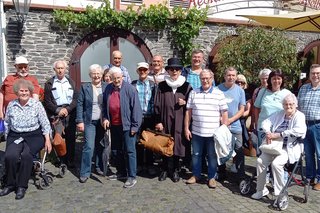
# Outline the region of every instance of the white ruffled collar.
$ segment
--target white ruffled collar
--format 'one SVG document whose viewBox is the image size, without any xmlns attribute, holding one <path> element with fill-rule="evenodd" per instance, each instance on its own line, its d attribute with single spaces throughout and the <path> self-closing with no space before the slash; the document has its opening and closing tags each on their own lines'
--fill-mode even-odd
<svg viewBox="0 0 320 213">
<path fill-rule="evenodd" d="M 177 80 L 174 80 L 169 77 L 171 76 L 165 76 L 164 78 L 169 87 L 172 87 L 170 88 L 175 89 L 183 85 L 186 80 L 186 78 L 185 77 L 180 75 Z"/>
</svg>

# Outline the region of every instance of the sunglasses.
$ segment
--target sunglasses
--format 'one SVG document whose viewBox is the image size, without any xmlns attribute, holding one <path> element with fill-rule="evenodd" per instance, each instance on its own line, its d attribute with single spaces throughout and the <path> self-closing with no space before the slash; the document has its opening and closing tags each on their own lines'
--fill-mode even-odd
<svg viewBox="0 0 320 213">
<path fill-rule="evenodd" d="M 176 71 L 180 71 L 182 69 L 178 68 L 168 68 L 168 71 L 173 71 L 171 72 Z"/>
<path fill-rule="evenodd" d="M 245 85 L 246 83 L 242 81 L 237 81 L 234 83 L 241 85 Z"/>
</svg>

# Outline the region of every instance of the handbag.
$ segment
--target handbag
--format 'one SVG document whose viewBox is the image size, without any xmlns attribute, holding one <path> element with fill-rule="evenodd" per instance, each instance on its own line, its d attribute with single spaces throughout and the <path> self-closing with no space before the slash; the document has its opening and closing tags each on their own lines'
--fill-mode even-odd
<svg viewBox="0 0 320 213">
<path fill-rule="evenodd" d="M 67 152 L 66 148 L 66 144 L 65 140 L 62 136 L 63 133 L 64 135 L 64 126 L 60 118 L 55 118 L 53 122 L 52 123 L 54 131 L 54 136 L 52 144 L 55 151 L 59 157 L 65 156 Z"/>
<path fill-rule="evenodd" d="M 147 129 L 147 130 L 142 131 L 139 141 L 145 148 L 152 151 L 153 152 L 169 157 L 173 156 L 174 138 L 170 135 L 159 132 Z"/>
<path fill-rule="evenodd" d="M 274 140 L 273 141 L 272 139 L 270 144 L 267 144 L 266 138 L 264 138 L 261 145 L 260 144 L 259 149 L 262 151 L 260 152 L 266 153 L 272 155 L 280 155 L 283 147 L 283 142 L 282 138 Z"/>
<path fill-rule="evenodd" d="M 5 127 L 4 120 L 2 119 L 0 119 L 0 134 L 4 134 L 5 132 Z"/>
<path fill-rule="evenodd" d="M 52 143 L 55 150 L 58 156 L 61 157 L 65 155 L 66 155 L 67 152 L 66 147 L 66 143 L 64 138 L 62 138 L 61 134 L 57 133 L 56 132 L 53 140 L 53 143 Z"/>
</svg>

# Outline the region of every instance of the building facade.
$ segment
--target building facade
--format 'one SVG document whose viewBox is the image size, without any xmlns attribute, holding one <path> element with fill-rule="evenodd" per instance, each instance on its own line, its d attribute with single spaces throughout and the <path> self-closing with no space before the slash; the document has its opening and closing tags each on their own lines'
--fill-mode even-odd
<svg viewBox="0 0 320 213">
<path fill-rule="evenodd" d="M 54 22 L 52 14 L 54 8 L 64 8 L 71 4 L 78 10 L 84 10 L 85 6 L 89 4 L 97 7 L 101 5 L 102 1 L 87 1 L 71 0 L 67 1 L 53 0 L 49 1 L 39 0 L 32 0 L 30 10 L 23 31 L 19 30 L 15 11 L 11 1 L 3 1 L 3 26 L 4 42 L 2 42 L 4 49 L 3 60 L 5 65 L 1 72 L 2 79 L 8 74 L 15 72 L 13 65 L 14 58 L 20 55 L 26 56 L 30 62 L 30 73 L 37 76 L 41 85 L 53 74 L 52 64 L 56 59 L 66 59 L 69 63 L 69 75 L 77 82 L 77 86 L 80 87 L 81 83 L 89 80 L 88 71 L 88 67 L 92 64 L 97 63 L 103 66 L 110 63 L 112 50 L 119 50 L 123 52 L 123 65 L 127 67 L 133 80 L 137 78 L 135 70 L 136 63 L 142 61 L 150 62 L 153 54 L 160 54 L 166 59 L 173 56 L 174 52 L 170 45 L 166 32 L 150 31 L 146 31 L 142 30 L 137 27 L 130 32 L 113 26 L 100 30 L 89 32 L 86 30 L 75 29 L 63 30 Z M 217 39 L 220 31 L 228 31 L 231 35 L 235 34 L 235 29 L 240 25 L 248 24 L 248 21 L 233 15 L 243 13 L 241 12 L 234 12 L 236 8 L 231 7 L 233 1 L 212 1 L 215 4 L 216 12 L 211 14 L 205 26 L 201 29 L 200 34 L 194 41 L 195 44 L 200 46 L 205 53 L 206 64 L 213 63 L 213 59 L 218 47 Z M 320 34 L 308 32 L 287 32 L 287 37 L 297 40 L 297 53 L 302 52 L 301 54 L 306 55 L 312 52 L 314 56 L 314 62 L 319 62 L 320 52 Z M 147 5 L 153 3 L 157 3 L 157 1 L 131 0 L 115 0 L 110 4 L 116 9 L 125 9 L 125 7 L 133 2 L 138 5 L 144 3 Z M 256 6 L 238 8 L 238 11 L 247 10 L 257 13 L 275 14 L 279 13 L 279 8 L 266 5 L 257 10 Z M 189 7 L 195 1 L 191 1 L 187 3 L 182 1 L 172 0 L 168 2 L 168 7 L 178 5 Z M 196 3 L 203 2 L 202 3 L 211 1 L 200 0 Z M 221 19 L 219 13 L 224 15 L 225 19 Z M 247 0 L 254 5 L 254 1 Z M 229 4 L 229 9 L 225 6 Z"/>
</svg>

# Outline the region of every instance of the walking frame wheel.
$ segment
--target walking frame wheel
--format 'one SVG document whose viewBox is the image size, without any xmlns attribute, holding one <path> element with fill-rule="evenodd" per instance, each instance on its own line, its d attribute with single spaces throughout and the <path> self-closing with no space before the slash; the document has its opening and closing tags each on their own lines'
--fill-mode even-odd
<svg viewBox="0 0 320 213">
<path fill-rule="evenodd" d="M 287 208 L 289 204 L 289 199 L 288 192 L 286 191 L 284 192 L 278 196 L 275 202 L 276 202 L 276 206 L 281 210 L 283 210 L 287 209 Z"/>
<path fill-rule="evenodd" d="M 53 182 L 53 178 L 50 176 L 46 175 L 42 177 L 39 181 L 39 188 L 44 190 L 49 188 L 51 187 Z"/>
<path fill-rule="evenodd" d="M 67 166 L 65 164 L 61 164 L 59 168 L 59 175 L 61 178 L 64 177 L 67 171 Z"/>
<path fill-rule="evenodd" d="M 251 183 L 250 179 L 245 179 L 241 181 L 239 185 L 240 193 L 243 195 L 247 195 L 250 191 L 251 187 Z"/>
</svg>

